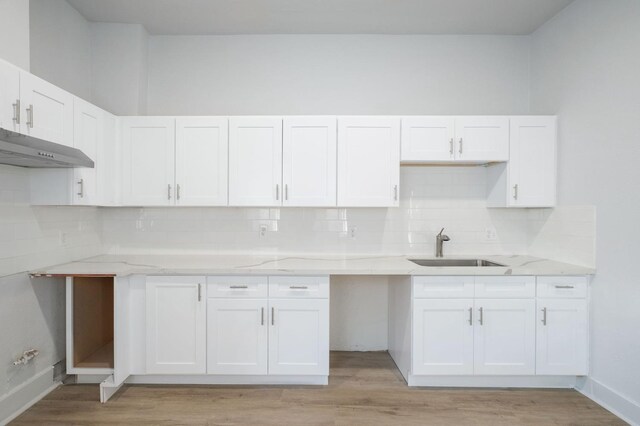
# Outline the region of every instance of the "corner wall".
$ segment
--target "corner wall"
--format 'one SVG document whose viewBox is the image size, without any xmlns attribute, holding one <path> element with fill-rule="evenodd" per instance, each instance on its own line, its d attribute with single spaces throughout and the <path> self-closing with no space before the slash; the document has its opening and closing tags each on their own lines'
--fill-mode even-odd
<svg viewBox="0 0 640 426">
<path fill-rule="evenodd" d="M 640 300 L 640 278 L 637 267 L 640 250 L 640 198 L 638 194 L 640 147 L 640 2 L 633 0 L 577 0 L 534 33 L 531 38 L 531 113 L 557 113 L 559 117 L 559 202 L 561 206 L 582 205 L 595 205 L 597 210 L 596 253 L 598 270 L 591 287 L 591 373 L 583 391 L 630 421 L 640 424 L 640 320 L 638 304 Z"/>
</svg>

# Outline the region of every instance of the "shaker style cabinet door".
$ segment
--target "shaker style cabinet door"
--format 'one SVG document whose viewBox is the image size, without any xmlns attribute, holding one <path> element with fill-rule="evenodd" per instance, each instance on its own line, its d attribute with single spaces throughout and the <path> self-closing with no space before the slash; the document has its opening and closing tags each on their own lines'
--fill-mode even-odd
<svg viewBox="0 0 640 426">
<path fill-rule="evenodd" d="M 10 130 L 16 132 L 21 132 L 22 114 L 20 98 L 20 73 L 19 69 L 6 62 L 0 60 L 0 128 Z"/>
<path fill-rule="evenodd" d="M 94 168 L 76 168 L 72 171 L 74 176 L 72 187 L 73 204 L 78 205 L 95 205 L 99 203 L 98 170 L 102 167 L 110 167 L 114 164 L 103 165 L 98 158 L 100 146 L 103 142 L 104 120 L 104 111 L 97 107 L 79 98 L 75 98 L 74 107 L 74 146 L 92 159 L 95 165 Z"/>
<path fill-rule="evenodd" d="M 508 164 L 508 205 L 516 207 L 549 207 L 555 205 L 556 197 L 556 116 L 533 116 L 529 117 L 510 117 L 510 160 Z"/>
<path fill-rule="evenodd" d="M 282 117 L 231 117 L 229 121 L 229 206 L 281 206 L 283 197 L 282 180 Z"/>
<path fill-rule="evenodd" d="M 175 151 L 175 119 L 170 117 L 122 117 L 121 121 L 122 141 L 122 199 L 124 205 L 135 206 L 165 206 L 174 204 L 175 190 Z"/>
<path fill-rule="evenodd" d="M 283 121 L 283 206 L 304 206 L 327 207 L 336 205 L 336 154 L 337 146 L 336 117 L 285 117 Z"/>
<path fill-rule="evenodd" d="M 270 299 L 269 304 L 270 308 L 269 317 L 269 375 L 329 375 L 329 299 Z"/>
<path fill-rule="evenodd" d="M 268 370 L 267 358 L 268 352 L 268 306 L 266 299 L 243 299 L 209 298 L 207 308 L 207 374 L 249 375 L 266 375 Z"/>
<path fill-rule="evenodd" d="M 227 206 L 228 178 L 228 121 L 226 117 L 177 117 L 176 125 L 176 205 L 187 206 Z"/>
<path fill-rule="evenodd" d="M 537 318 L 536 373 L 540 375 L 588 375 L 588 326 L 587 299 L 537 299 Z"/>
<path fill-rule="evenodd" d="M 401 145 L 401 161 L 405 161 L 409 162 L 414 161 L 419 162 L 423 161 L 434 162 L 450 162 L 455 160 L 455 149 L 454 145 L 455 133 L 455 121 L 454 117 L 442 116 L 416 116 L 402 118 Z"/>
<path fill-rule="evenodd" d="M 461 161 L 478 162 L 486 161 L 491 162 L 505 161 L 509 160 L 509 121 L 508 117 L 493 116 L 467 116 L 465 117 L 456 117 L 455 124 L 455 132 L 454 151 L 457 159 Z"/>
<path fill-rule="evenodd" d="M 74 96 L 67 92 L 29 73 L 23 72 L 20 75 L 20 92 L 22 133 L 44 140 L 72 147 L 74 143 L 73 133 L 74 113 Z"/>
<path fill-rule="evenodd" d="M 148 276 L 146 284 L 146 362 L 147 374 L 204 374 L 206 370 L 206 282 L 204 277 L 194 277 Z"/>
<path fill-rule="evenodd" d="M 400 118 L 372 117 L 343 117 L 338 119 L 338 207 L 389 207 L 398 206 L 399 202 L 400 136 Z"/>
<path fill-rule="evenodd" d="M 475 323 L 474 332 L 474 375 L 533 375 L 535 371 L 535 299 L 479 299 L 475 301 L 474 319 Z"/>
<path fill-rule="evenodd" d="M 412 375 L 473 375 L 474 346 L 473 299 L 414 299 L 413 306 L 413 354 Z"/>
</svg>

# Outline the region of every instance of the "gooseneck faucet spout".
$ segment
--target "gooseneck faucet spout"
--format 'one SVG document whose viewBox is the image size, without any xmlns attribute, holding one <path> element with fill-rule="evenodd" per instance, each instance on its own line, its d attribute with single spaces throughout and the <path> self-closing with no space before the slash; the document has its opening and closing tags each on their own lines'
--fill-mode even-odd
<svg viewBox="0 0 640 426">
<path fill-rule="evenodd" d="M 448 241 L 450 241 L 450 239 L 447 235 L 443 235 L 444 228 L 442 228 L 440 232 L 437 234 L 436 239 L 436 252 L 435 256 L 438 257 L 443 257 L 443 242 Z"/>
</svg>

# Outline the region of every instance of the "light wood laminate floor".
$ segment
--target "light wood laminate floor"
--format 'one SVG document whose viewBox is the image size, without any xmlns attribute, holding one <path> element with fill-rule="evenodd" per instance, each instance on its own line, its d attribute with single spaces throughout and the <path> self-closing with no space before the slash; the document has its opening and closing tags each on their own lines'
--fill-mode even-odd
<svg viewBox="0 0 640 426">
<path fill-rule="evenodd" d="M 311 424 L 334 425 L 519 425 L 621 425 L 625 423 L 587 398 L 573 390 L 430 389 L 407 387 L 388 354 L 384 352 L 332 352 L 331 357 L 331 372 L 329 386 L 157 386 L 137 385 L 124 387 L 106 404 L 98 403 L 98 385 L 62 385 L 15 420 L 14 424 L 194 424 L 203 425 L 234 424 L 307 425 Z"/>
</svg>

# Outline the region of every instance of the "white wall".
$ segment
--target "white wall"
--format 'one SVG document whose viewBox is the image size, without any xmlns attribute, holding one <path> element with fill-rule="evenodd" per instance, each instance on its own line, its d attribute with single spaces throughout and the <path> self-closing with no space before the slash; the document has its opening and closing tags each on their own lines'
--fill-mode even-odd
<svg viewBox="0 0 640 426">
<path fill-rule="evenodd" d="M 102 253 L 100 220 L 98 208 L 54 207 L 34 207 L 29 205 L 29 169 L 0 165 L 0 397 L 25 381 L 64 358 L 64 288 L 62 280 L 38 279 L 30 280 L 26 271 Z M 28 366 L 13 366 L 12 362 L 24 351 L 31 348 L 37 348 L 41 354 Z"/>
<path fill-rule="evenodd" d="M 92 81 L 90 25 L 66 0 L 30 0 L 31 72 L 36 75 L 88 101 L 92 101 Z"/>
<path fill-rule="evenodd" d="M 149 72 L 148 111 L 149 115 L 240 114 L 515 114 L 528 112 L 529 57 L 527 37 L 499 36 L 411 36 L 335 35 L 262 35 L 258 36 L 154 36 L 149 39 Z"/>
<path fill-rule="evenodd" d="M 146 115 L 147 87 L 147 64 L 148 36 L 143 26 L 128 24 L 91 23 L 92 68 L 93 88 L 92 98 L 96 105 L 117 115 Z"/>
<path fill-rule="evenodd" d="M 629 419 L 640 423 L 640 280 L 637 267 L 640 250 L 640 199 L 638 195 L 640 147 L 640 2 L 633 0 L 600 1 L 596 0 L 580 0 L 574 2 L 532 35 L 531 109 L 533 113 L 559 113 L 559 200 L 562 205 L 595 205 L 597 209 L 597 274 L 592 282 L 591 353 L 591 372 L 586 391 L 596 398 L 608 403 Z"/>
<path fill-rule="evenodd" d="M 0 30 L 0 58 L 4 59 L 28 71 L 30 67 L 30 49 L 29 26 L 29 0 L 0 0 L 0 15 L 1 19 Z"/>
</svg>

